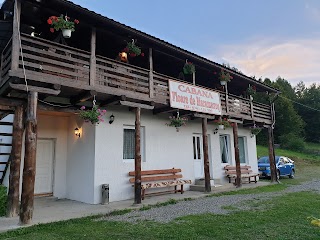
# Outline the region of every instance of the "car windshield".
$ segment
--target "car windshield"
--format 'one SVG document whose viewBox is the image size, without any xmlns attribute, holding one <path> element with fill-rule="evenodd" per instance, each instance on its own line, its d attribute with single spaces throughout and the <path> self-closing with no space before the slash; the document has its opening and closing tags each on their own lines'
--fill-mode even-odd
<svg viewBox="0 0 320 240">
<path fill-rule="evenodd" d="M 265 156 L 263 157 L 261 157 L 258 161 L 258 163 L 271 163 L 269 161 L 269 157 Z M 275 158 L 276 162 L 277 164 L 279 160 L 279 156 L 276 156 Z"/>
</svg>

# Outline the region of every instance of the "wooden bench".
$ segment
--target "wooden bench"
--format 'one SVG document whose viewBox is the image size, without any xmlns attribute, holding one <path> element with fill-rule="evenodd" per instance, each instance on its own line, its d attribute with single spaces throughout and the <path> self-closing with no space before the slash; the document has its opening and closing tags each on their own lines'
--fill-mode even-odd
<svg viewBox="0 0 320 240">
<path fill-rule="evenodd" d="M 184 183 L 185 184 L 191 184 L 191 180 L 187 180 L 181 179 L 183 177 L 181 173 L 181 169 L 177 169 L 173 168 L 172 169 L 150 170 L 141 171 L 141 186 L 142 192 L 141 190 L 142 200 L 143 200 L 146 195 L 150 195 L 164 193 L 175 192 L 173 193 L 181 192 L 182 195 L 184 191 L 183 188 Z M 174 190 L 165 191 L 149 193 L 150 194 L 145 194 L 146 189 L 157 188 L 163 188 L 165 187 L 174 187 Z M 133 177 L 129 179 L 130 184 L 135 182 L 135 171 L 131 171 L 130 173 L 129 171 L 129 176 L 133 176 Z M 179 190 L 176 187 L 180 185 L 181 186 Z"/>
<path fill-rule="evenodd" d="M 257 178 L 259 175 L 259 173 L 253 173 L 252 169 L 251 171 L 251 166 L 245 165 L 240 165 L 241 174 L 241 178 L 247 178 L 249 182 L 249 183 L 253 182 L 257 183 Z M 229 179 L 229 183 L 231 183 L 231 179 L 235 179 L 233 180 L 236 181 L 236 166 L 235 166 L 228 165 L 224 167 L 224 168 L 226 175 Z"/>
</svg>

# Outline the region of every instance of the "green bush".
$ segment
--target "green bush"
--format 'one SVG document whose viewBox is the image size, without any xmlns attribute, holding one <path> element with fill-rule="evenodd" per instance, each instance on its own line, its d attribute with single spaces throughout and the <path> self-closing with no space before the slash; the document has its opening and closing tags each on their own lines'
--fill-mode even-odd
<svg viewBox="0 0 320 240">
<path fill-rule="evenodd" d="M 7 196 L 7 192 L 6 187 L 2 186 L 0 186 L 0 216 L 4 216 L 6 213 L 6 208 Z"/>
<path fill-rule="evenodd" d="M 306 145 L 304 139 L 292 133 L 288 133 L 290 134 L 286 134 L 279 137 L 280 143 L 282 148 L 287 149 L 293 150 L 297 151 L 302 152 L 306 149 Z"/>
</svg>

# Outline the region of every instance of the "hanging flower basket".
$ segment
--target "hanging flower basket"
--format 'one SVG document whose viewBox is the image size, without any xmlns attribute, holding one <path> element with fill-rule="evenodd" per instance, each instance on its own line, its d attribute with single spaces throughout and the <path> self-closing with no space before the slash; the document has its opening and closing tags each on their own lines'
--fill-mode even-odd
<svg viewBox="0 0 320 240">
<path fill-rule="evenodd" d="M 136 45 L 136 41 L 133 39 L 132 38 L 132 42 L 128 42 L 126 48 L 123 49 L 123 52 L 127 53 L 130 57 L 135 57 L 140 55 L 140 56 L 144 57 L 144 53 L 140 50 L 142 49 Z"/>
<path fill-rule="evenodd" d="M 94 105 L 91 110 L 86 110 L 85 106 L 83 106 L 79 109 L 81 110 L 79 116 L 86 122 L 91 122 L 91 124 L 99 124 L 100 122 L 104 122 L 103 116 L 106 114 L 106 110 L 102 110 L 98 108 L 98 107 Z"/>
<path fill-rule="evenodd" d="M 231 81 L 233 78 L 230 74 L 231 73 L 225 72 L 225 71 L 221 69 L 220 76 L 219 74 L 220 84 L 222 85 L 226 85 L 226 83 Z"/>
<path fill-rule="evenodd" d="M 191 62 L 186 61 L 186 62 L 183 68 L 183 73 L 187 75 L 191 75 L 191 74 L 195 73 L 195 67 L 193 63 Z"/>
<path fill-rule="evenodd" d="M 60 17 L 54 16 L 52 16 L 47 19 L 47 22 L 50 26 L 51 24 L 50 32 L 58 31 L 61 30 L 64 37 L 66 38 L 70 38 L 71 36 L 71 32 L 75 31 L 75 24 L 79 24 L 79 20 L 75 19 L 74 21 L 69 21 L 71 17 L 60 15 Z"/>
<path fill-rule="evenodd" d="M 213 121 L 217 124 L 219 129 L 223 130 L 228 127 L 232 126 L 232 123 L 229 122 L 227 118 L 222 119 Z"/>
<path fill-rule="evenodd" d="M 263 129 L 255 127 L 251 129 L 251 134 L 254 135 L 258 135 L 261 131 Z"/>
<path fill-rule="evenodd" d="M 180 127 L 185 126 L 186 126 L 186 124 L 188 120 L 186 117 L 180 117 L 178 112 L 177 117 L 173 116 L 169 116 L 170 123 L 166 123 L 166 125 L 171 127 L 175 127 L 177 132 L 179 132 Z"/>
<path fill-rule="evenodd" d="M 249 83 L 249 85 L 246 92 L 248 97 L 251 99 L 249 100 L 253 100 L 253 97 L 256 93 L 256 87 L 255 86 L 251 86 Z"/>
</svg>

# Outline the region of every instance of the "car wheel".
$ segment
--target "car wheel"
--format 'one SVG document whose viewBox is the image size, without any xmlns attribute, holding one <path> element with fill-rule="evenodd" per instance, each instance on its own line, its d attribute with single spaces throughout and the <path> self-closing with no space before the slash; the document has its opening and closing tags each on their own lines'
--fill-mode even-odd
<svg viewBox="0 0 320 240">
<path fill-rule="evenodd" d="M 296 170 L 292 169 L 290 174 L 289 177 L 290 178 L 294 178 L 295 172 L 295 171 Z"/>
</svg>

